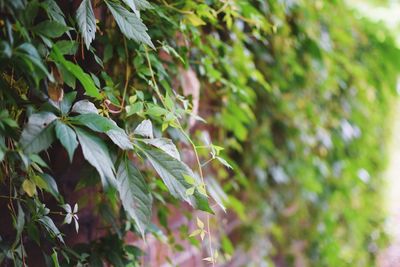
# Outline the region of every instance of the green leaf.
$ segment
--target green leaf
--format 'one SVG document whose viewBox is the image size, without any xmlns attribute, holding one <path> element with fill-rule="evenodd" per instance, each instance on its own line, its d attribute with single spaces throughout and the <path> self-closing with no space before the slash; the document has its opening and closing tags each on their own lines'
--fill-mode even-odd
<svg viewBox="0 0 400 267">
<path fill-rule="evenodd" d="M 152 198 L 148 187 L 143 177 L 140 172 L 133 164 L 128 157 L 124 157 L 121 162 L 118 168 L 117 176 L 118 184 L 118 189 L 123 206 L 128 215 L 134 220 L 140 233 L 144 236 L 144 233 L 151 220 L 151 216 Z"/>
<path fill-rule="evenodd" d="M 152 7 L 149 2 L 148 2 L 145 0 L 123 0 L 124 3 L 129 6 L 136 15 L 139 15 L 139 11 L 142 10 L 152 8 Z"/>
<path fill-rule="evenodd" d="M 23 131 L 21 135 L 20 144 L 25 153 L 37 153 L 48 148 L 52 144 L 54 140 L 54 124 L 52 123 L 57 117 L 53 113 L 47 112 L 38 113 L 32 114 L 29 118 L 28 122 L 25 126 Z"/>
<path fill-rule="evenodd" d="M 127 135 L 123 129 L 122 129 L 113 121 L 100 115 L 93 113 L 88 113 L 86 114 L 81 114 L 77 116 L 71 118 L 71 121 L 76 124 L 85 126 L 96 132 L 105 133 L 116 145 L 125 150 L 132 149 L 132 145 Z"/>
<path fill-rule="evenodd" d="M 137 17 L 134 13 L 132 13 L 126 9 L 120 4 L 109 1 L 105 1 L 108 7 L 120 29 L 123 34 L 129 39 L 135 40 L 140 43 L 144 43 L 148 45 L 152 48 L 155 49 L 150 37 L 147 33 L 147 27 L 143 23 L 141 19 Z"/>
<path fill-rule="evenodd" d="M 70 29 L 70 28 L 56 21 L 53 21 L 47 20 L 37 24 L 34 28 L 33 26 L 32 31 L 36 33 L 44 36 L 50 38 L 57 38 L 61 36 Z"/>
<path fill-rule="evenodd" d="M 57 45 L 53 45 L 53 48 L 50 56 L 54 60 L 59 63 L 69 72 L 76 78 L 80 81 L 85 90 L 86 94 L 87 95 L 96 98 L 100 98 L 101 96 L 93 80 L 90 75 L 84 72 L 80 66 L 73 63 L 65 59 L 58 48 Z"/>
<path fill-rule="evenodd" d="M 135 135 L 139 135 L 144 137 L 153 138 L 153 131 L 152 124 L 150 120 L 144 120 L 135 128 L 134 133 Z"/>
<path fill-rule="evenodd" d="M 155 138 L 153 139 L 140 139 L 140 141 L 158 148 L 162 150 L 174 158 L 178 160 L 181 160 L 180 155 L 175 145 L 172 141 L 172 140 L 165 138 Z"/>
<path fill-rule="evenodd" d="M 66 25 L 63 12 L 54 0 L 48 0 L 43 3 L 43 7 L 46 12 L 51 19 L 63 25 Z"/>
<path fill-rule="evenodd" d="M 62 113 L 62 114 L 66 114 L 70 111 L 72 104 L 76 97 L 77 92 L 72 92 L 65 94 L 65 95 L 63 99 L 60 103 L 60 109 Z"/>
<path fill-rule="evenodd" d="M 25 214 L 19 202 L 17 202 L 18 208 L 18 214 L 15 222 L 16 236 L 16 240 L 19 240 L 20 237 L 22 232 L 25 225 Z"/>
<path fill-rule="evenodd" d="M 96 136 L 91 134 L 84 130 L 79 128 L 75 128 L 76 133 L 78 137 L 79 142 L 81 146 L 84 157 L 98 172 L 100 176 L 103 186 L 106 190 L 109 186 L 116 187 L 116 181 L 114 173 L 115 173 L 113 163 L 110 156 L 108 149 L 106 145 L 100 138 Z"/>
<path fill-rule="evenodd" d="M 81 101 L 77 101 L 73 106 L 71 110 L 71 112 L 79 113 L 80 114 L 84 114 L 91 113 L 98 114 L 98 111 L 95 105 L 91 102 L 87 100 L 79 100 Z"/>
<path fill-rule="evenodd" d="M 59 264 L 57 252 L 53 249 L 53 252 L 51 256 L 52 259 L 54 264 L 54 267 L 60 267 L 60 264 Z"/>
<path fill-rule="evenodd" d="M 60 121 L 56 121 L 55 126 L 55 130 L 57 138 L 59 139 L 61 143 L 67 151 L 69 156 L 70 162 L 72 162 L 74 153 L 76 148 L 78 147 L 78 143 L 76 139 L 76 135 L 73 129 L 67 125 Z"/>
<path fill-rule="evenodd" d="M 18 56 L 27 64 L 29 68 L 33 70 L 31 66 L 35 66 L 36 67 L 46 75 L 48 76 L 50 75 L 47 69 L 43 63 L 41 58 L 37 50 L 32 44 L 28 43 L 24 43 L 22 44 L 16 48 L 15 53 Z"/>
<path fill-rule="evenodd" d="M 96 27 L 96 23 L 94 14 L 90 0 L 83 0 L 78 8 L 76 13 L 76 17 L 79 29 L 86 45 L 86 48 L 89 49 L 91 43 L 95 38 Z"/>
<path fill-rule="evenodd" d="M 192 187 L 185 179 L 184 175 L 187 175 L 191 177 L 196 177 L 187 165 L 180 161 L 172 157 L 166 153 L 160 150 L 156 149 L 145 149 L 144 153 L 154 168 L 160 176 L 170 192 L 173 196 L 179 199 L 183 200 L 187 202 L 195 208 L 212 213 L 213 212 L 209 206 L 207 198 L 196 190 L 193 195 L 189 196 L 186 194 L 187 190 Z M 197 183 L 201 183 L 198 180 Z"/>
<path fill-rule="evenodd" d="M 57 200 L 60 200 L 60 196 L 61 197 L 59 193 L 57 184 L 53 177 L 45 173 L 43 173 L 33 177 L 33 179 L 36 185 L 40 188 L 48 192 L 54 196 Z"/>
<path fill-rule="evenodd" d="M 54 223 L 52 219 L 51 218 L 47 216 L 43 216 L 43 217 L 39 219 L 39 221 L 46 229 L 49 233 L 56 237 L 63 243 L 64 243 L 64 241 L 61 233 Z"/>
<path fill-rule="evenodd" d="M 35 183 L 28 179 L 25 179 L 23 183 L 22 182 L 22 187 L 23 191 L 27 193 L 29 197 L 33 197 L 37 192 Z"/>
</svg>

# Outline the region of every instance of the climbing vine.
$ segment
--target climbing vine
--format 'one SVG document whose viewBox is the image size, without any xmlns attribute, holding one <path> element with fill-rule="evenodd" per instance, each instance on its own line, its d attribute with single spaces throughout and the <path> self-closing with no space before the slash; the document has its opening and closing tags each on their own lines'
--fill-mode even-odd
<svg viewBox="0 0 400 267">
<path fill-rule="evenodd" d="M 340 1 L 308 1 L 147 0 L 0 0 L 0 210 L 4 226 L 0 231 L 0 262 L 6 266 L 141 266 L 146 252 L 132 242 L 152 235 L 169 244 L 176 251 L 182 250 L 170 228 L 169 219 L 178 212 L 196 227 L 181 227 L 182 236 L 193 246 L 204 249 L 202 260 L 213 265 L 244 257 L 255 266 L 275 261 L 290 264 L 297 260 L 325 266 L 367 266 L 374 262 L 377 247 L 385 240 L 381 227 L 382 215 L 378 211 L 380 182 L 378 174 L 384 164 L 386 120 L 397 77 L 399 51 L 390 35 L 383 26 L 359 19 Z M 241 222 L 233 232 L 227 232 L 226 218 Z M 256 252 L 257 257 L 247 257 L 246 251 Z"/>
</svg>

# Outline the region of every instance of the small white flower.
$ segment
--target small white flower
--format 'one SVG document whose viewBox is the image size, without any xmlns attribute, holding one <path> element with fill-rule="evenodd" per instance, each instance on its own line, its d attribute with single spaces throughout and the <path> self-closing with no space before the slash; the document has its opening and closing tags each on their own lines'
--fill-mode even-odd
<svg viewBox="0 0 400 267">
<path fill-rule="evenodd" d="M 70 224 L 74 219 L 75 228 L 78 233 L 79 227 L 78 219 L 79 219 L 77 214 L 78 210 L 78 205 L 79 204 L 75 203 L 73 210 L 69 204 L 66 204 L 62 206 L 66 212 L 67 213 L 65 217 L 64 222 L 66 224 Z"/>
</svg>

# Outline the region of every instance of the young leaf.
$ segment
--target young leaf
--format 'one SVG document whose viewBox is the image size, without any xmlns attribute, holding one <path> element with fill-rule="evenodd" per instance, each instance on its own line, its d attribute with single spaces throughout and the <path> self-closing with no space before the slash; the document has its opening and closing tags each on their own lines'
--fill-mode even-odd
<svg viewBox="0 0 400 267">
<path fill-rule="evenodd" d="M 54 140 L 54 124 L 51 123 L 57 118 L 53 113 L 47 112 L 43 112 L 37 113 L 31 115 L 21 135 L 20 144 L 22 148 L 27 154 L 32 153 L 37 153 L 48 148 Z"/>
<path fill-rule="evenodd" d="M 113 162 L 111 160 L 109 152 L 106 145 L 100 138 L 96 136 L 91 134 L 84 130 L 79 128 L 75 128 L 76 133 L 78 137 L 79 142 L 81 146 L 84 157 L 98 172 L 100 176 L 103 186 L 106 190 L 109 186 L 116 187 L 116 181 L 115 179 Z"/>
<path fill-rule="evenodd" d="M 118 168 L 117 175 L 118 185 L 118 189 L 123 207 L 127 213 L 135 222 L 140 233 L 144 236 L 144 233 L 148 225 L 150 224 L 151 216 L 152 197 L 148 187 L 143 177 L 140 172 L 127 157 L 124 157 L 121 162 Z"/>
<path fill-rule="evenodd" d="M 196 190 L 192 196 L 188 196 L 186 193 L 188 189 L 192 187 L 185 179 L 183 175 L 187 175 L 191 177 L 195 177 L 192 171 L 182 162 L 177 160 L 166 153 L 160 150 L 156 149 L 145 149 L 144 153 L 154 168 L 160 176 L 170 192 L 173 196 L 179 199 L 183 200 L 187 202 L 194 207 L 204 211 L 213 212 L 209 206 L 207 198 Z"/>
<path fill-rule="evenodd" d="M 109 1 L 105 1 L 108 7 L 120 29 L 123 34 L 129 39 L 135 40 L 140 43 L 144 43 L 150 46 L 151 48 L 155 49 L 150 37 L 147 33 L 147 27 L 143 23 L 141 19 L 137 17 L 134 13 L 132 13 L 126 9 L 120 4 L 113 2 Z"/>
<path fill-rule="evenodd" d="M 33 197 L 37 192 L 36 189 L 36 185 L 31 180 L 27 179 L 26 178 L 22 184 L 22 189 L 27 193 L 29 197 Z"/>
<path fill-rule="evenodd" d="M 56 121 L 55 126 L 55 130 L 57 138 L 59 139 L 61 143 L 67 151 L 69 157 L 71 163 L 73 159 L 74 152 L 78 145 L 78 143 L 76 139 L 76 135 L 72 128 L 60 121 Z"/>
<path fill-rule="evenodd" d="M 77 10 L 76 15 L 78 26 L 83 38 L 87 49 L 89 49 L 91 42 L 95 39 L 96 25 L 95 18 L 91 3 L 91 0 L 83 0 Z"/>
</svg>

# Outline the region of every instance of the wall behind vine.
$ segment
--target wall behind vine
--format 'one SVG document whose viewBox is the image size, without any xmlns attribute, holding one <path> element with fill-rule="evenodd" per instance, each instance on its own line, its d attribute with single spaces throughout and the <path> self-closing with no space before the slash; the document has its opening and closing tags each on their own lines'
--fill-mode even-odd
<svg viewBox="0 0 400 267">
<path fill-rule="evenodd" d="M 47 0 L 0 0 L 0 208 L 2 219 L 0 234 L 0 263 L 5 266 L 155 266 L 160 262 L 176 264 L 174 256 L 191 250 L 198 251 L 197 265 L 260 266 L 374 266 L 377 251 L 387 241 L 381 226 L 385 215 L 380 204 L 381 179 L 379 174 L 385 163 L 385 140 L 388 134 L 387 118 L 391 101 L 395 97 L 399 52 L 390 34 L 383 26 L 355 16 L 342 1 L 257 1 L 207 1 L 85 0 L 61 1 Z M 174 254 L 158 252 L 156 257 L 149 256 L 151 249 L 143 240 L 160 240 Z"/>
</svg>

